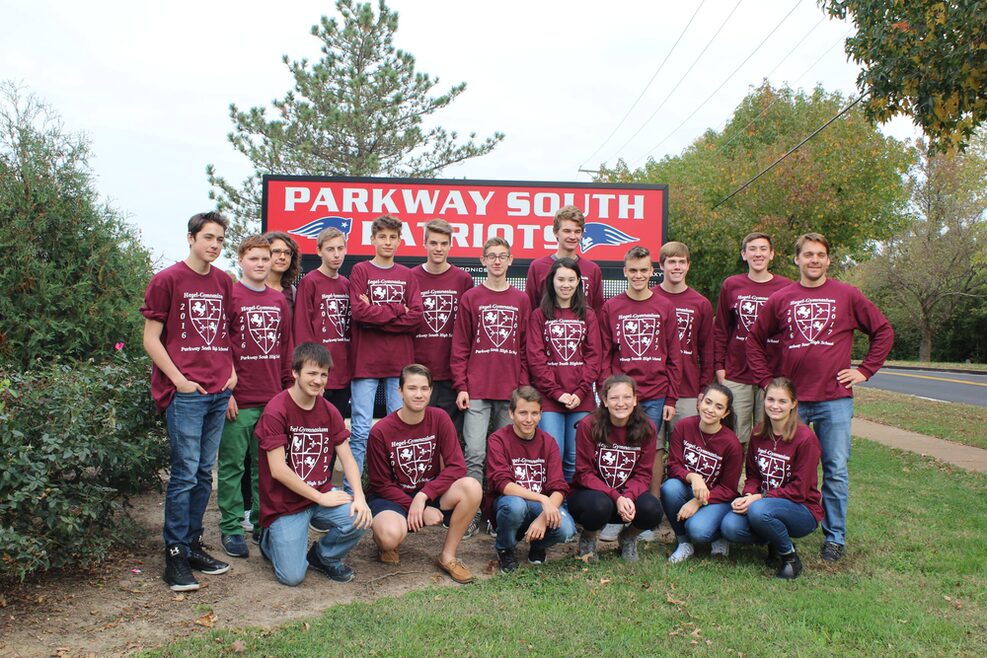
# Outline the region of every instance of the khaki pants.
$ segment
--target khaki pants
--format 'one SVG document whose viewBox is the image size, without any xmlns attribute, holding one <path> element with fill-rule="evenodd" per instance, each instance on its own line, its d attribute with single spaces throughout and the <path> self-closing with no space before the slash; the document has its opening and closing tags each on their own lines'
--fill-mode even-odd
<svg viewBox="0 0 987 658">
<path fill-rule="evenodd" d="M 758 385 L 738 383 L 727 380 L 723 383 L 732 391 L 734 398 L 733 405 L 735 416 L 735 432 L 742 445 L 746 447 L 754 427 L 760 420 L 763 414 L 764 392 Z"/>
</svg>

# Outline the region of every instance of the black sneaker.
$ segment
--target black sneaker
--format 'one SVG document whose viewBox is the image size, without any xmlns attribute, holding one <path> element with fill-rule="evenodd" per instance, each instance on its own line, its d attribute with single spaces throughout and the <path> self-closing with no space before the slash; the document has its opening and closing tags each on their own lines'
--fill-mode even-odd
<svg viewBox="0 0 987 658">
<path fill-rule="evenodd" d="M 341 583 L 346 583 L 352 581 L 355 576 L 355 571 L 341 561 L 327 564 L 317 555 L 317 545 L 313 543 L 306 556 L 309 566 L 313 569 L 322 573 L 333 581 Z"/>
<path fill-rule="evenodd" d="M 243 535 L 235 534 L 237 535 L 222 535 L 221 540 L 223 548 L 227 555 L 237 558 L 245 558 L 249 557 L 249 549 Z"/>
<path fill-rule="evenodd" d="M 162 578 L 172 591 L 181 592 L 199 590 L 199 584 L 192 573 L 188 560 L 180 546 L 174 545 L 166 549 L 166 568 Z"/>
<path fill-rule="evenodd" d="M 498 559 L 501 573 L 508 574 L 517 570 L 519 566 L 516 556 L 515 548 L 513 547 L 509 549 L 497 550 Z"/>
<path fill-rule="evenodd" d="M 190 542 L 190 552 L 188 558 L 189 566 L 194 569 L 210 575 L 217 575 L 225 573 L 230 570 L 230 565 L 211 556 L 204 549 L 201 536 Z"/>
<path fill-rule="evenodd" d="M 479 533 L 482 521 L 482 512 L 478 510 L 464 533 L 463 539 L 468 539 L 478 534 Z"/>
<path fill-rule="evenodd" d="M 774 545 L 770 541 L 767 545 L 767 554 L 764 560 L 764 564 L 769 567 L 774 567 L 778 566 L 778 561 L 779 559 L 777 551 Z"/>
<path fill-rule="evenodd" d="M 259 546 L 261 542 L 263 534 L 263 529 L 259 527 L 255 527 L 251 534 L 251 538 L 253 543 Z"/>
<path fill-rule="evenodd" d="M 317 533 L 323 534 L 329 531 L 333 525 L 326 519 L 313 517 L 310 521 L 309 526 L 311 530 Z"/>
<path fill-rule="evenodd" d="M 547 553 L 545 548 L 537 548 L 530 546 L 527 559 L 529 563 L 539 565 L 547 562 Z"/>
<path fill-rule="evenodd" d="M 843 545 L 830 541 L 826 541 L 823 545 L 820 554 L 821 558 L 825 561 L 830 562 L 838 562 L 844 556 L 845 550 Z"/>
<path fill-rule="evenodd" d="M 780 579 L 792 580 L 798 578 L 803 569 L 802 564 L 794 548 L 789 554 L 779 554 L 780 565 L 776 573 L 776 577 Z"/>
</svg>

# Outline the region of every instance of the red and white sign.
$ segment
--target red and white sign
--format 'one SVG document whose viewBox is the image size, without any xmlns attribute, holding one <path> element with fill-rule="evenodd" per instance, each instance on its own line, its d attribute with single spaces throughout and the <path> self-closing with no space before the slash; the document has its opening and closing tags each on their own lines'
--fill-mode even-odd
<svg viewBox="0 0 987 658">
<path fill-rule="evenodd" d="M 414 179 L 264 176 L 263 229 L 291 233 L 305 254 L 316 254 L 316 237 L 324 228 L 335 227 L 346 233 L 348 256 L 374 256 L 369 226 L 377 216 L 388 214 L 405 222 L 399 256 L 424 256 L 423 227 L 430 220 L 439 218 L 448 221 L 454 229 L 451 258 L 480 258 L 483 242 L 496 235 L 509 240 L 515 259 L 535 259 L 558 249 L 551 227 L 556 210 L 565 205 L 576 205 L 587 215 L 582 252 L 597 262 L 620 262 L 629 247 L 638 244 L 655 251 L 663 241 L 667 214 L 667 185 L 551 183 Z"/>
</svg>

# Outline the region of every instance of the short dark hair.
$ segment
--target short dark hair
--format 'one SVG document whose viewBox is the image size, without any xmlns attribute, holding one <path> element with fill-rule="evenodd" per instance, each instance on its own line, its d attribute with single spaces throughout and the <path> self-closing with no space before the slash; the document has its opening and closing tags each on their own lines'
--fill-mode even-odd
<svg viewBox="0 0 987 658">
<path fill-rule="evenodd" d="M 198 213 L 192 216 L 188 221 L 188 234 L 195 238 L 205 225 L 210 222 L 219 224 L 226 231 L 229 227 L 229 219 L 220 213 L 215 211 L 210 211 L 202 213 Z"/>
<path fill-rule="evenodd" d="M 512 412 L 516 411 L 519 400 L 524 400 L 530 402 L 536 402 L 542 407 L 542 396 L 533 386 L 524 385 L 514 390 L 512 393 L 508 409 Z"/>
<path fill-rule="evenodd" d="M 773 249 L 773 242 L 771 236 L 762 232 L 752 232 L 744 237 L 742 243 L 742 251 L 744 251 L 749 243 L 758 239 L 765 239 L 769 244 L 769 248 Z"/>
<path fill-rule="evenodd" d="M 371 237 L 376 236 L 380 231 L 387 230 L 396 230 L 400 235 L 403 224 L 402 220 L 386 215 L 382 215 L 373 220 L 371 227 Z"/>
<path fill-rule="evenodd" d="M 408 377 L 418 375 L 426 377 L 429 387 L 432 387 L 433 383 L 433 379 L 432 374 L 429 368 L 421 364 L 414 363 L 406 366 L 402 369 L 399 378 L 399 389 L 403 387 Z"/>
<path fill-rule="evenodd" d="M 630 260 L 636 260 L 646 258 L 650 260 L 651 258 L 651 252 L 646 248 L 638 245 L 630 248 L 625 255 L 624 260 L 625 265 Z"/>
<path fill-rule="evenodd" d="M 426 241 L 430 232 L 444 235 L 451 238 L 453 231 L 451 224 L 445 220 L 441 219 L 433 219 L 426 223 L 424 227 L 424 234 Z"/>
<path fill-rule="evenodd" d="M 265 238 L 258 235 L 253 235 L 247 237 L 241 241 L 237 251 L 238 259 L 243 257 L 250 249 L 257 248 L 267 249 L 270 254 L 271 248 L 271 243 Z"/>
<path fill-rule="evenodd" d="M 332 358 L 325 346 L 319 343 L 311 342 L 304 342 L 295 347 L 292 356 L 292 370 L 297 373 L 300 373 L 306 362 L 310 362 L 321 368 L 333 368 L 333 363 Z"/>
</svg>

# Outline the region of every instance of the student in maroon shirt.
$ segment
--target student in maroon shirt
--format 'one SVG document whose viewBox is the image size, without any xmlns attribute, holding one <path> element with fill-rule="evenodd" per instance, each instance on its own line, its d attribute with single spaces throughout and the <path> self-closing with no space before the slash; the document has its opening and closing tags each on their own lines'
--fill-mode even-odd
<svg viewBox="0 0 987 658">
<path fill-rule="evenodd" d="M 530 386 L 522 386 L 512 393 L 509 410 L 512 424 L 496 431 L 489 437 L 486 459 L 487 489 L 495 498 L 493 502 L 497 524 L 496 550 L 501 573 L 510 573 L 517 570 L 516 545 L 521 537 L 529 543 L 528 563 L 541 565 L 547 561 L 547 549 L 555 544 L 567 541 L 575 534 L 574 521 L 562 505 L 569 490 L 563 475 L 561 458 L 554 439 L 538 427 L 541 414 L 541 394 Z"/>
<path fill-rule="evenodd" d="M 893 344 L 893 328 L 879 309 L 855 287 L 828 278 L 830 244 L 820 233 L 807 233 L 798 238 L 795 247 L 795 262 L 800 271 L 800 280 L 768 297 L 748 337 L 748 359 L 755 378 L 761 386 L 767 386 L 777 374 L 792 380 L 800 395 L 798 410 L 803 421 L 812 426 L 821 444 L 823 473 L 822 496 L 825 515 L 822 525 L 825 538 L 821 551 L 823 560 L 834 562 L 841 559 L 845 551 L 846 517 L 849 493 L 848 474 L 851 441 L 852 387 L 867 380 L 881 368 Z M 851 354 L 855 329 L 866 333 L 870 341 L 868 352 L 859 367 L 851 367 Z M 780 373 L 771 372 L 767 340 L 776 336 L 780 338 L 781 358 Z"/>
<path fill-rule="evenodd" d="M 604 301 L 602 282 L 602 274 L 599 266 L 589 259 L 580 257 L 579 252 L 585 225 L 585 214 L 575 206 L 570 205 L 561 207 L 556 213 L 553 222 L 553 232 L 558 243 L 557 252 L 535 260 L 529 265 L 525 288 L 531 309 L 539 308 L 551 265 L 560 258 L 568 258 L 578 262 L 580 266 L 582 284 L 589 307 L 598 312 L 602 308 Z"/>
<path fill-rule="evenodd" d="M 532 380 L 544 397 L 539 427 L 555 438 L 560 451 L 566 481 L 570 483 L 575 472 L 576 440 L 576 425 L 596 407 L 592 386 L 598 378 L 601 346 L 598 320 L 592 309 L 588 308 L 582 286 L 579 263 L 569 258 L 560 258 L 552 264 L 540 306 L 531 315 L 530 329 L 527 333 L 527 359 Z"/>
<path fill-rule="evenodd" d="M 258 455 L 254 429 L 267 402 L 291 383 L 291 334 L 289 326 L 290 314 L 287 301 L 282 293 L 267 287 L 266 282 L 271 266 L 271 247 L 267 240 L 259 236 L 250 236 L 238 246 L 239 265 L 243 276 L 233 287 L 230 320 L 230 334 L 235 368 L 238 373 L 239 381 L 236 391 L 229 399 L 226 419 L 218 454 L 217 481 L 217 502 L 220 512 L 221 541 L 225 552 L 232 557 L 245 558 L 250 554 L 244 538 L 243 518 L 244 500 L 241 484 L 245 476 L 251 483 L 251 498 L 258 502 L 250 520 L 252 525 L 258 525 L 259 506 L 257 471 Z M 245 455 L 249 465 L 245 471 Z"/>
<path fill-rule="evenodd" d="M 661 507 L 658 500 L 650 491 L 657 434 L 656 429 L 637 402 L 637 385 L 630 376 L 617 374 L 607 378 L 601 389 L 601 403 L 594 412 L 578 425 L 576 471 L 568 506 L 573 518 L 584 527 L 579 540 L 578 557 L 588 562 L 596 561 L 598 533 L 605 523 L 624 525 L 618 537 L 622 558 L 628 561 L 637 561 L 637 540 L 641 532 L 655 529 L 661 520 Z"/>
<path fill-rule="evenodd" d="M 259 545 L 263 556 L 271 561 L 277 581 L 289 586 L 300 584 L 311 567 L 336 582 L 345 583 L 354 579 L 354 570 L 342 561 L 371 523 L 371 515 L 362 490 L 355 460 L 349 447 L 349 433 L 340 414 L 323 396 L 331 365 L 331 356 L 324 346 L 309 341 L 296 347 L 292 356 L 293 386 L 273 397 L 266 407 L 254 431 L 264 456 L 259 462 L 261 514 L 260 521 L 265 528 Z M 334 463 L 338 457 L 345 475 L 354 483 L 352 495 L 332 485 Z M 308 548 L 309 528 L 314 518 L 329 530 Z"/>
<path fill-rule="evenodd" d="M 736 433 L 742 445 L 746 446 L 756 419 L 763 407 L 763 390 L 751 371 L 747 359 L 747 336 L 767 298 L 775 292 L 791 284 L 789 279 L 770 272 L 768 268 L 775 255 L 771 237 L 764 233 L 755 232 L 747 235 L 742 242 L 741 257 L 747 263 L 748 273 L 730 276 L 724 280 L 719 296 L 713 328 L 714 367 L 717 380 L 733 391 Z M 777 338 L 768 340 L 769 356 L 776 367 L 780 354 Z"/>
<path fill-rule="evenodd" d="M 448 255 L 451 247 L 452 227 L 446 220 L 434 219 L 425 224 L 424 240 L 426 251 L 426 262 L 410 270 L 418 283 L 422 299 L 423 319 L 414 343 L 414 361 L 429 368 L 434 378 L 430 404 L 443 410 L 450 416 L 460 438 L 462 434 L 464 412 L 456 404 L 457 393 L 453 385 L 450 364 L 453 334 L 459 302 L 463 294 L 475 286 L 472 276 L 462 269 L 448 262 Z"/>
<path fill-rule="evenodd" d="M 791 539 L 808 535 L 815 530 L 823 515 L 817 483 L 820 449 L 817 437 L 800 419 L 797 411 L 798 401 L 794 386 L 789 379 L 775 377 L 765 391 L 764 411 L 766 419 L 755 431 L 751 438 L 746 461 L 746 480 L 741 497 L 735 499 L 731 505 L 732 512 L 725 516 L 721 524 L 722 536 L 734 543 L 768 543 L 768 564 L 779 561 L 776 576 L 783 579 L 796 579 L 802 571 L 802 565 Z"/>
<path fill-rule="evenodd" d="M 730 510 L 730 504 L 737 495 L 737 489 L 743 463 L 743 450 L 731 426 L 732 392 L 722 384 L 714 383 L 705 388 L 699 403 L 699 415 L 684 419 L 678 423 L 670 441 L 668 463 L 668 476 L 661 488 L 661 500 L 664 511 L 676 535 L 677 547 L 668 559 L 672 564 L 682 562 L 694 554 L 694 543 L 711 543 L 711 555 L 727 556 L 730 544 L 720 538 L 720 525 L 723 518 Z"/>
<path fill-rule="evenodd" d="M 190 248 L 189 257 L 155 274 L 149 282 L 141 312 L 144 316 L 143 345 L 153 363 L 151 382 L 152 397 L 159 411 L 165 414 L 170 443 L 170 473 L 164 505 L 164 541 L 166 548 L 165 581 L 173 591 L 197 590 L 199 585 L 190 569 L 209 574 L 224 574 L 230 566 L 206 553 L 202 541 L 203 517 L 212 489 L 212 474 L 230 395 L 237 382 L 230 346 L 228 320 L 233 281 L 225 272 L 210 265 L 220 256 L 228 220 L 218 212 L 195 214 L 188 222 L 187 240 Z"/>
<path fill-rule="evenodd" d="M 482 490 L 479 481 L 466 476 L 466 466 L 452 422 L 444 412 L 428 405 L 432 390 L 432 376 L 427 368 L 419 364 L 411 364 L 402 369 L 399 381 L 399 391 L 404 405 L 373 426 L 369 437 L 367 470 L 372 493 L 370 504 L 373 515 L 373 535 L 379 550 L 379 560 L 385 564 L 396 565 L 400 563 L 398 549 L 409 532 L 416 532 L 427 526 L 434 526 L 445 521 L 448 528 L 441 552 L 436 559 L 437 565 L 458 583 L 467 583 L 473 580 L 471 572 L 457 556 L 458 547 L 481 502 Z"/>
<path fill-rule="evenodd" d="M 289 308 L 293 309 L 296 292 L 296 286 L 301 269 L 301 254 L 295 240 L 287 233 L 279 231 L 270 231 L 261 236 L 271 243 L 272 266 L 267 279 L 267 287 L 282 293 L 288 302 Z"/>
</svg>

